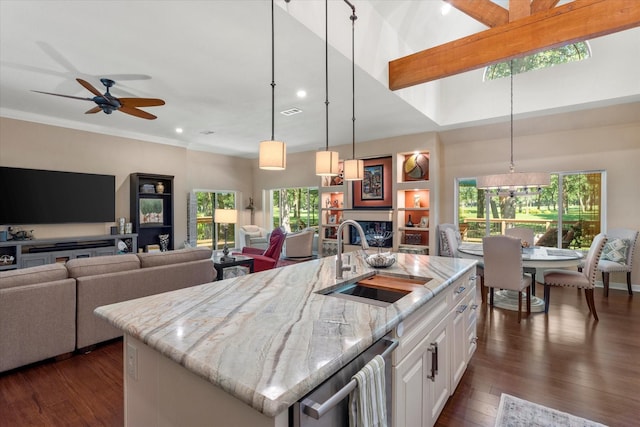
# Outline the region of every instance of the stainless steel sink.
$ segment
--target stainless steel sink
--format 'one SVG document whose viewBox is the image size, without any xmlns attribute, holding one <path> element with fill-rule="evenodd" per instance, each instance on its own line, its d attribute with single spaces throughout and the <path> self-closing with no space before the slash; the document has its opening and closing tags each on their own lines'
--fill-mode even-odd
<svg viewBox="0 0 640 427">
<path fill-rule="evenodd" d="M 321 291 L 318 293 L 325 295 L 369 304 L 384 307 L 394 303 L 411 292 L 417 286 L 422 286 L 431 279 L 422 278 L 418 279 L 410 279 L 387 275 L 376 274 L 356 281 L 348 283 L 332 288 Z"/>
</svg>

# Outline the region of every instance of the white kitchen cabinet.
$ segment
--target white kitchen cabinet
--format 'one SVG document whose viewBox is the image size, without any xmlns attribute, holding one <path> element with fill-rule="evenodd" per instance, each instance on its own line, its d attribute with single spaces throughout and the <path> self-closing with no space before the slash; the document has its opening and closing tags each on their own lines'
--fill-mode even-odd
<svg viewBox="0 0 640 427">
<path fill-rule="evenodd" d="M 475 350 L 476 330 L 475 277 L 469 273 L 461 277 L 444 292 L 440 294 L 403 322 L 403 326 L 397 329 L 396 334 L 400 344 L 393 357 L 393 427 L 430 427 L 434 425 L 444 406 L 465 372 L 470 358 Z"/>
</svg>

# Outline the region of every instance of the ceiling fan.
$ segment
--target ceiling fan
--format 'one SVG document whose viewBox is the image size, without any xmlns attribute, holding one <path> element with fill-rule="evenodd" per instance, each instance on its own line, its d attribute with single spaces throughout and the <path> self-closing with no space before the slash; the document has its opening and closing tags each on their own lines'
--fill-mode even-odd
<svg viewBox="0 0 640 427">
<path fill-rule="evenodd" d="M 33 90 L 34 92 L 76 99 L 91 101 L 95 102 L 97 106 L 85 112 L 85 114 L 93 114 L 102 111 L 106 114 L 110 114 L 115 110 L 138 117 L 150 120 L 156 119 L 156 116 L 142 110 L 136 107 L 143 107 L 160 106 L 165 104 L 164 100 L 152 98 L 118 98 L 110 94 L 110 88 L 115 85 L 115 81 L 105 78 L 99 79 L 106 88 L 106 92 L 102 94 L 91 84 L 84 80 L 78 78 L 75 80 L 88 90 L 95 95 L 93 98 L 73 96 Z"/>
</svg>

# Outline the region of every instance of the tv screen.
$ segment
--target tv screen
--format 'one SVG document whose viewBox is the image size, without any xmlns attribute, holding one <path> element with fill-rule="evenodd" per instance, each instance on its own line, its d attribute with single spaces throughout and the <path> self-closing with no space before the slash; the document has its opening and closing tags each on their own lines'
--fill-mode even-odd
<svg viewBox="0 0 640 427">
<path fill-rule="evenodd" d="M 0 224 L 6 225 L 39 224 L 84 223 L 114 222 L 115 218 L 115 176 L 57 171 L 4 167 L 0 167 Z"/>
</svg>

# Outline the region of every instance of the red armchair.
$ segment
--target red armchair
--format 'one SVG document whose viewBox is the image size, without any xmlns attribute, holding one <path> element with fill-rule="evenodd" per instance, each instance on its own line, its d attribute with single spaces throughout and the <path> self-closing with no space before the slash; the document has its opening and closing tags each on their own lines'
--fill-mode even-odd
<svg viewBox="0 0 640 427">
<path fill-rule="evenodd" d="M 242 253 L 235 253 L 238 255 L 242 255 L 250 257 L 254 259 L 254 272 L 262 271 L 274 268 L 276 266 L 279 259 L 286 236 L 286 232 L 282 227 L 278 227 L 271 233 L 268 248 L 264 250 L 258 248 L 246 247 L 246 246 L 242 248 Z"/>
</svg>

